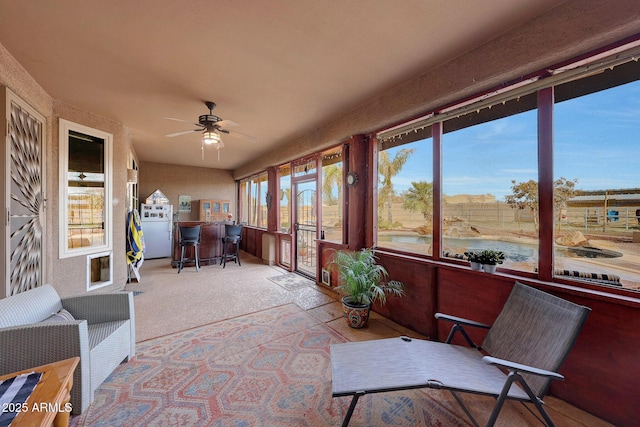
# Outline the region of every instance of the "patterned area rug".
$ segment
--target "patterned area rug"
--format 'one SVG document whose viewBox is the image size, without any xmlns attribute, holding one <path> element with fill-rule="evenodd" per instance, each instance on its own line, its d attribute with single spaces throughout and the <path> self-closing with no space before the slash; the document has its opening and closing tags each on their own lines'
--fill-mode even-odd
<svg viewBox="0 0 640 427">
<path fill-rule="evenodd" d="M 331 398 L 330 344 L 344 342 L 345 338 L 295 305 L 289 304 L 260 312 L 139 343 L 135 359 L 122 365 L 96 390 L 94 402 L 82 415 L 71 418 L 70 426 L 247 426 L 339 426 L 350 398 Z M 469 426 L 449 394 L 435 390 L 411 390 L 370 395 L 361 398 L 349 426 Z"/>
<path fill-rule="evenodd" d="M 288 290 L 291 291 L 310 286 L 314 284 L 313 281 L 295 273 L 288 273 L 286 274 L 268 278 L 270 280 Z"/>
</svg>

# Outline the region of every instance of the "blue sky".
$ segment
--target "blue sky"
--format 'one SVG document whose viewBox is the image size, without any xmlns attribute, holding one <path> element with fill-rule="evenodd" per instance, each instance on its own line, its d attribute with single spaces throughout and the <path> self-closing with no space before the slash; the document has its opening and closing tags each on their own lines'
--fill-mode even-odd
<svg viewBox="0 0 640 427">
<path fill-rule="evenodd" d="M 554 105 L 554 176 L 578 180 L 576 189 L 587 190 L 630 188 L 640 188 L 640 80 L 622 86 L 560 103 Z M 511 180 L 520 182 L 532 179 L 537 181 L 537 134 L 536 111 L 531 111 L 447 134 L 443 136 L 443 190 L 445 195 L 466 194 L 492 194 L 499 200 L 510 194 Z M 416 149 L 403 168 L 401 175 L 394 178 L 394 187 L 397 193 L 410 188 L 412 180 L 432 181 L 431 145 L 422 143 L 397 147 L 389 150 L 390 159 L 400 148 L 411 147 Z"/>
</svg>

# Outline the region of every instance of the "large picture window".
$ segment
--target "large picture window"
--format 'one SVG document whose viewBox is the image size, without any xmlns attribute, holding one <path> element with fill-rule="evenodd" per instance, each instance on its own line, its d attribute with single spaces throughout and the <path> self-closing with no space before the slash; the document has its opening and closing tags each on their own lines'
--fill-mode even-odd
<svg viewBox="0 0 640 427">
<path fill-rule="evenodd" d="M 559 200 L 554 216 L 555 248 L 555 275 L 562 278 L 640 290 L 640 200 L 640 145 L 638 141 L 640 132 L 640 66 L 635 60 L 585 78 L 556 87 L 554 113 L 554 179 L 565 183 L 564 188 L 557 186 L 555 199 Z"/>
<path fill-rule="evenodd" d="M 433 198 L 432 137 L 427 137 L 416 141 L 399 145 L 391 143 L 383 143 L 378 158 L 377 246 L 408 252 L 431 255 L 431 243 L 433 228 Z"/>
<path fill-rule="evenodd" d="M 60 151 L 60 257 L 66 257 L 112 250 L 111 232 L 112 234 L 111 172 L 112 135 L 98 130 L 60 119 L 60 129 L 59 133 Z"/>
<path fill-rule="evenodd" d="M 322 194 L 321 192 L 322 208 L 321 212 L 322 224 L 321 234 L 325 239 L 338 242 L 342 242 L 343 236 L 342 226 L 343 220 L 343 202 L 344 198 L 343 189 L 343 173 L 344 175 L 343 163 L 342 146 L 322 152 Z"/>
<path fill-rule="evenodd" d="M 538 150 L 536 96 L 532 94 L 455 118 L 443 123 L 442 153 L 442 245 L 444 257 L 460 258 L 465 252 L 478 252 L 485 249 L 501 250 L 506 255 L 502 268 L 532 272 L 538 267 L 538 173 L 537 156 Z"/>
</svg>

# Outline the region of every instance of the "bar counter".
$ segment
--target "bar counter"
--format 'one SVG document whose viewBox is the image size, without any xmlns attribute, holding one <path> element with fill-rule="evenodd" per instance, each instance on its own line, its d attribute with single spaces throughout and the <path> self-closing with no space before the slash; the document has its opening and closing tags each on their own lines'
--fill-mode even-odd
<svg viewBox="0 0 640 427">
<path fill-rule="evenodd" d="M 200 265 L 208 265 L 220 262 L 222 255 L 222 244 L 221 239 L 224 235 L 225 230 L 224 225 L 229 222 L 224 221 L 206 222 L 196 221 L 183 221 L 174 223 L 173 244 L 172 259 L 171 263 L 172 267 L 177 268 L 180 260 L 181 252 L 181 247 L 179 241 L 179 226 L 192 226 L 201 225 L 201 229 L 199 251 Z M 187 246 L 185 252 L 185 259 L 190 259 L 194 258 L 194 248 Z M 185 262 L 185 266 L 194 266 L 194 261 Z"/>
</svg>

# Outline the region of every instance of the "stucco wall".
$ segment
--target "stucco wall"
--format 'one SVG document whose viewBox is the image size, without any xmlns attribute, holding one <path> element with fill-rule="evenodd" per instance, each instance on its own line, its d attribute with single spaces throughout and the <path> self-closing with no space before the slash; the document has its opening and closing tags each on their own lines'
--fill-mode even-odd
<svg viewBox="0 0 640 427">
<path fill-rule="evenodd" d="M 50 193 L 49 200 L 50 210 L 56 213 L 51 227 L 50 239 L 53 244 L 48 253 L 52 254 L 57 260 L 53 266 L 52 277 L 52 283 L 61 295 L 74 295 L 86 292 L 87 270 L 87 255 L 60 259 L 58 241 L 60 237 L 60 230 L 58 225 L 59 201 L 59 165 L 58 161 L 60 144 L 58 135 L 60 118 L 112 134 L 113 142 L 112 163 L 113 167 L 112 182 L 112 208 L 113 284 L 99 289 L 94 292 L 105 292 L 116 289 L 123 288 L 127 279 L 126 250 L 126 224 L 127 202 L 126 196 L 127 162 L 131 147 L 125 128 L 122 124 L 82 110 L 59 101 L 53 100 L 53 114 L 54 120 L 52 124 L 53 136 L 49 151 L 48 169 L 55 171 L 51 179 L 52 186 L 55 190 Z"/>
<path fill-rule="evenodd" d="M 192 167 L 146 162 L 142 162 L 139 167 L 139 193 L 140 203 L 144 203 L 146 198 L 153 192 L 158 189 L 164 193 L 174 207 L 174 214 L 177 210 L 179 195 L 190 195 L 192 201 L 203 199 L 222 199 L 231 201 L 231 212 L 237 219 L 236 204 L 237 196 L 235 188 L 235 182 L 231 172 L 227 170 Z M 181 213 L 179 217 L 180 221 L 198 220 L 198 214 L 193 208 L 191 214 Z"/>
<path fill-rule="evenodd" d="M 132 149 L 131 141 L 123 125 L 54 100 L 46 92 L 0 44 L 0 84 L 9 88 L 46 118 L 46 126 L 44 146 L 44 172 L 46 207 L 43 240 L 43 258 L 44 274 L 42 283 L 52 283 L 61 296 L 74 295 L 86 292 L 87 258 L 83 256 L 59 259 L 59 240 L 60 235 L 58 223 L 59 211 L 59 164 L 58 119 L 62 118 L 113 134 L 113 232 L 112 236 L 113 248 L 113 284 L 97 291 L 104 292 L 124 287 L 127 277 L 127 270 L 125 254 L 126 182 L 127 159 Z"/>
</svg>

